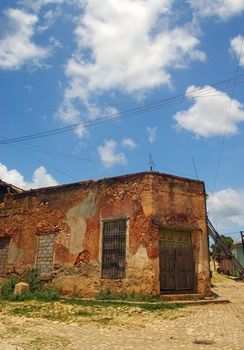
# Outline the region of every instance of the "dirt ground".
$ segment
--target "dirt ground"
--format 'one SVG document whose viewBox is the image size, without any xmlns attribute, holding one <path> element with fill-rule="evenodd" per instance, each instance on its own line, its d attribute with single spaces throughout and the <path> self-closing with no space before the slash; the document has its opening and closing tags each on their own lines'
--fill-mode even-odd
<svg viewBox="0 0 244 350">
<path fill-rule="evenodd" d="M 29 302 L 0 304 L 0 350 L 58 349 L 77 350 L 90 350 L 94 349 L 105 350 L 109 349 L 116 350 L 162 349 L 178 350 L 182 349 L 189 350 L 244 350 L 244 283 L 235 281 L 229 278 L 215 274 L 212 282 L 214 286 L 213 290 L 222 297 L 230 300 L 230 304 L 222 304 L 198 306 L 190 306 L 169 310 L 148 310 L 135 307 L 96 307 L 76 305 L 60 305 L 60 303 L 51 303 Z"/>
</svg>

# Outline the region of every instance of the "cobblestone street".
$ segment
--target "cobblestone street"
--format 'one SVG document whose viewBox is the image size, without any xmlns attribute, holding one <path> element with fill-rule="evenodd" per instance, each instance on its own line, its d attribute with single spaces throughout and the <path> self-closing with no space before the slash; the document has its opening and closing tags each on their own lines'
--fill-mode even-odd
<svg viewBox="0 0 244 350">
<path fill-rule="evenodd" d="M 157 349 L 171 349 L 200 350 L 204 349 L 215 350 L 244 350 L 244 283 L 234 281 L 226 277 L 218 276 L 214 282 L 214 291 L 223 297 L 229 299 L 232 303 L 187 307 L 177 310 L 175 317 L 168 319 L 155 319 L 139 327 L 117 327 L 109 325 L 99 326 L 93 322 L 84 325 L 68 324 L 40 319 L 35 319 L 5 315 L 0 317 L 1 350 L 34 349 L 60 349 L 85 350 L 98 349 L 102 350 Z"/>
</svg>

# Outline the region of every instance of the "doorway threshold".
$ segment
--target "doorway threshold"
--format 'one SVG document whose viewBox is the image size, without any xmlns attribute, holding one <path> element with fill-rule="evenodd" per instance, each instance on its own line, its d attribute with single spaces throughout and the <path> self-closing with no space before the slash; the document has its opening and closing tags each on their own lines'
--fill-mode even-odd
<svg viewBox="0 0 244 350">
<path fill-rule="evenodd" d="M 160 294 L 160 300 L 167 301 L 183 301 L 183 300 L 187 301 L 203 300 L 205 299 L 205 295 L 203 294 L 201 294 L 189 292 L 190 293 L 173 293 L 169 294 L 163 293 Z"/>
</svg>

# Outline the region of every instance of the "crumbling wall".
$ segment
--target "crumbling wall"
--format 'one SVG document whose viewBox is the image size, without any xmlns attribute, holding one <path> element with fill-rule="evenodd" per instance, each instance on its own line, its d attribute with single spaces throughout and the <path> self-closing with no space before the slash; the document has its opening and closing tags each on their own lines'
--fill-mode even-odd
<svg viewBox="0 0 244 350">
<path fill-rule="evenodd" d="M 198 183 L 194 186 L 185 180 L 181 180 L 154 173 L 142 173 L 95 181 L 89 181 L 68 185 L 28 191 L 22 193 L 7 195 L 4 203 L 0 207 L 0 237 L 11 237 L 6 272 L 10 273 L 14 272 L 21 273 L 25 268 L 39 267 L 57 283 L 61 286 L 63 293 L 87 296 L 93 296 L 102 289 L 108 289 L 118 292 L 149 294 L 160 294 L 159 278 L 158 221 L 163 225 L 195 227 L 194 240 L 196 239 L 195 248 L 199 250 L 195 258 L 200 260 L 206 258 L 205 243 L 206 238 L 204 196 L 202 184 Z M 126 269 L 125 278 L 119 279 L 101 279 L 102 237 L 102 220 L 118 218 L 127 218 L 126 247 Z M 50 252 L 53 248 L 53 269 L 50 275 L 51 260 L 49 251 L 44 252 L 45 242 Z M 54 237 L 54 242 L 45 241 L 44 236 Z M 41 238 L 41 244 L 44 248 L 39 251 Z M 207 284 L 203 275 L 203 285 Z M 199 275 L 205 269 L 199 269 Z M 200 233 L 202 239 L 197 238 Z"/>
<path fill-rule="evenodd" d="M 206 213 L 205 190 L 203 182 L 191 180 L 185 181 L 185 179 L 175 177 L 158 175 L 160 176 L 155 176 L 153 184 L 153 204 L 154 222 L 157 222 L 158 226 L 162 228 L 168 228 L 185 231 L 190 231 L 192 234 L 192 243 L 194 258 L 196 285 L 196 292 L 202 294 L 208 295 L 210 292 L 210 275 L 209 260 L 208 239 L 206 221 Z"/>
<path fill-rule="evenodd" d="M 50 255 L 48 251 L 50 242 L 44 242 L 50 234 L 55 235 L 53 254 L 53 267 L 52 278 L 61 285 L 63 292 L 89 296 L 93 295 L 102 289 L 110 289 L 118 292 L 153 293 L 158 293 L 158 282 L 155 278 L 158 266 L 152 251 L 157 238 L 151 227 L 150 215 L 151 201 L 151 175 L 137 176 L 133 176 L 102 180 L 96 182 L 90 181 L 78 184 L 29 191 L 16 195 L 8 195 L 0 212 L 1 228 L 0 237 L 6 236 L 11 237 L 8 262 L 6 269 L 8 273 L 15 272 L 19 273 L 25 269 L 37 266 L 47 274 L 50 268 Z M 115 219 L 117 218 L 127 218 L 127 237 L 126 274 L 125 278 L 116 280 L 101 279 L 101 248 L 102 219 Z M 40 245 L 44 247 L 39 251 Z"/>
</svg>

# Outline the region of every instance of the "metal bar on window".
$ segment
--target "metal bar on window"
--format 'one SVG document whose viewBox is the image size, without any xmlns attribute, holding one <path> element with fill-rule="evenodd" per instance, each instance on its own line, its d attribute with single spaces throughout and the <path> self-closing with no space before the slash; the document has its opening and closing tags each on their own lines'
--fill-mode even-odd
<svg viewBox="0 0 244 350">
<path fill-rule="evenodd" d="M 125 265 L 126 243 L 126 219 L 118 219 L 120 220 L 108 221 L 103 223 L 103 228 L 102 251 L 102 278 L 117 279 L 125 277 Z"/>
</svg>

